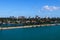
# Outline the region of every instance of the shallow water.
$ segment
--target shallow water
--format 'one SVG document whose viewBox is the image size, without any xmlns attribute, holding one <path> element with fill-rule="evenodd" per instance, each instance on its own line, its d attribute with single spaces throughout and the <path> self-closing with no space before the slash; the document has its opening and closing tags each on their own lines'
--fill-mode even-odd
<svg viewBox="0 0 60 40">
<path fill-rule="evenodd" d="M 39 27 L 35 28 L 22 28 L 16 29 L 4 30 L 0 30 L 0 40 L 60 40 L 60 26 L 44 26 L 46 27 L 41 27 L 37 28 Z"/>
</svg>

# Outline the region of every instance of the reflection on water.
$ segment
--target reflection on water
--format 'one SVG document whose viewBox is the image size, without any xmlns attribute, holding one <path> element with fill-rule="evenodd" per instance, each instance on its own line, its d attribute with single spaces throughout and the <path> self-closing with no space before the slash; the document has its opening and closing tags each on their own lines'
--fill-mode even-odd
<svg viewBox="0 0 60 40">
<path fill-rule="evenodd" d="M 2 30 L 2 32 L 0 29 L 0 40 L 60 40 L 60 26 L 48 26 L 50 27 L 44 26 L 46 27 L 33 28 L 27 28 L 15 29 L 6 30 Z"/>
</svg>

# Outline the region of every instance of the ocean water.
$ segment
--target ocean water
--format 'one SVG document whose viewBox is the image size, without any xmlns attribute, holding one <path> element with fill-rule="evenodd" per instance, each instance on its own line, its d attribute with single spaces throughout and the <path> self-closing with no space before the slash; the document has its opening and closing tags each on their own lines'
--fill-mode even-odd
<svg viewBox="0 0 60 40">
<path fill-rule="evenodd" d="M 60 26 L 45 26 L 43 27 L 31 28 L 22 28 L 16 29 L 4 30 L 0 30 L 0 40 L 60 40 Z"/>
</svg>

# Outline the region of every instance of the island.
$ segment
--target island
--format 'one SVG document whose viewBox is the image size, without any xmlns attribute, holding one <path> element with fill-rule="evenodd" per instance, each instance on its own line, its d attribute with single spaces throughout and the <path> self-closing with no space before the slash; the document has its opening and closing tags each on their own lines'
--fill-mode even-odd
<svg viewBox="0 0 60 40">
<path fill-rule="evenodd" d="M 3 29 L 7 29 L 20 28 L 30 28 L 35 27 L 48 26 L 56 25 L 60 25 L 60 18 L 58 17 L 51 17 L 53 18 L 48 17 L 42 18 L 38 16 L 32 17 L 28 16 L 30 17 L 20 16 L 16 17 L 12 16 L 8 17 L 0 17 L 0 30 Z"/>
</svg>

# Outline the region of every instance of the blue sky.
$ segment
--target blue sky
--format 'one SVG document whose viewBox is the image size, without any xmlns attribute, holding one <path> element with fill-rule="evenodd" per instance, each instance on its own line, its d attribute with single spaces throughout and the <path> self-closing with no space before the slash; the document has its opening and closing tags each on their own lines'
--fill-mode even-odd
<svg viewBox="0 0 60 40">
<path fill-rule="evenodd" d="M 39 15 L 41 17 L 49 16 L 50 17 L 60 17 L 60 0 L 0 0 L 0 15 L 1 17 L 5 17 L 6 15 L 6 17 L 13 16 L 26 16 L 26 17 L 30 16 L 34 17 L 35 15 Z"/>
</svg>

